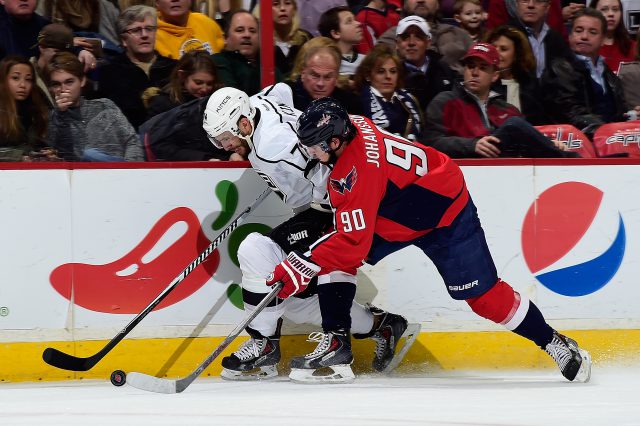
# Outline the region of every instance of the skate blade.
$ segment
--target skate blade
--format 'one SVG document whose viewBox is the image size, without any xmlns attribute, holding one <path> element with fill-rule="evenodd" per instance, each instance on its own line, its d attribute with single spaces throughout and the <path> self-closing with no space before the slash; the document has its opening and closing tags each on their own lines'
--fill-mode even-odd
<svg viewBox="0 0 640 426">
<path fill-rule="evenodd" d="M 582 358 L 582 362 L 574 380 L 574 382 L 586 383 L 590 380 L 591 374 L 591 359 L 590 355 L 587 351 L 582 349 L 578 349 L 579 352 Z"/>
<path fill-rule="evenodd" d="M 403 346 L 398 350 L 396 346 L 396 352 L 387 367 L 381 371 L 386 374 L 390 373 L 400 364 L 404 357 L 411 347 L 419 335 L 421 328 L 421 324 L 416 323 L 408 324 L 407 328 L 403 334 L 400 338 L 398 345 L 401 343 L 403 338 L 405 339 Z"/>
<path fill-rule="evenodd" d="M 322 369 L 292 369 L 289 375 L 290 380 L 296 383 L 307 384 L 316 384 L 325 383 L 336 384 L 349 383 L 355 381 L 355 376 L 349 364 L 343 364 L 324 368 Z M 325 375 L 313 375 L 317 372 L 325 369 L 332 370 Z"/>
<path fill-rule="evenodd" d="M 278 376 L 278 372 L 276 366 L 263 366 L 258 369 L 254 369 L 249 371 L 243 372 L 236 371 L 230 370 L 223 368 L 220 377 L 225 380 L 236 381 L 250 381 L 267 380 L 272 379 Z"/>
</svg>

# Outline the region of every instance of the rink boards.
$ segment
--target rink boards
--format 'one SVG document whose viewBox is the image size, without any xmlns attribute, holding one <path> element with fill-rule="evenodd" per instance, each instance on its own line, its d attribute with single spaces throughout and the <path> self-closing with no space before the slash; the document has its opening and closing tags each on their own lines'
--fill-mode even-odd
<svg viewBox="0 0 640 426">
<path fill-rule="evenodd" d="M 6 166 L 0 173 L 0 223 L 5 224 L 0 262 L 4 276 L 0 290 L 0 380 L 13 381 L 106 378 L 113 369 L 134 370 L 160 375 L 181 376 L 191 371 L 243 317 L 239 295 L 240 274 L 235 257 L 238 243 L 251 231 L 264 232 L 287 217 L 288 212 L 273 194 L 235 231 L 204 264 L 196 270 L 108 356 L 89 372 L 73 373 L 53 368 L 41 361 L 41 351 L 49 345 L 78 356 L 89 356 L 96 352 L 155 297 L 266 186 L 251 169 L 226 165 L 193 164 L 130 164 L 105 168 L 61 164 L 52 169 L 34 165 Z M 640 164 L 629 160 L 575 161 L 460 161 L 501 277 L 539 306 L 552 325 L 568 333 L 591 351 L 596 362 L 637 362 L 640 345 L 639 269 L 640 201 L 636 191 L 640 182 Z M 430 260 L 410 247 L 374 265 L 360 268 L 357 299 L 397 312 L 422 325 L 423 332 L 400 368 L 418 371 L 476 368 L 549 368 L 553 364 L 529 342 L 475 316 L 464 302 L 452 301 Z M 303 339 L 312 327 L 284 324 L 283 361 L 315 347 Z M 373 343 L 355 341 L 356 370 L 367 373 Z M 219 363 L 215 361 L 206 374 L 219 374 Z"/>
</svg>

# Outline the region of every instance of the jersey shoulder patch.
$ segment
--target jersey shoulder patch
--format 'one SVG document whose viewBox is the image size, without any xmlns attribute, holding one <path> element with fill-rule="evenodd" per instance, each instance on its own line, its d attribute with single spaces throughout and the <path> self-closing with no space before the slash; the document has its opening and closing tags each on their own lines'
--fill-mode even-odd
<svg viewBox="0 0 640 426">
<path fill-rule="evenodd" d="M 330 178 L 330 184 L 333 190 L 341 194 L 343 194 L 347 191 L 351 192 L 357 181 L 357 171 L 354 165 L 351 170 L 345 177 L 337 179 Z"/>
</svg>

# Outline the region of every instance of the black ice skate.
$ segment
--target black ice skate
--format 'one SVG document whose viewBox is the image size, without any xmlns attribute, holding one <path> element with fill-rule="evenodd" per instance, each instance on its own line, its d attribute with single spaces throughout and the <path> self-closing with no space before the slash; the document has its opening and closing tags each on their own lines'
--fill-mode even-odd
<svg viewBox="0 0 640 426">
<path fill-rule="evenodd" d="M 403 316 L 387 312 L 367 303 L 366 308 L 374 315 L 374 328 L 377 323 L 377 328 L 369 334 L 359 335 L 354 334 L 354 338 L 365 338 L 369 337 L 376 342 L 375 353 L 372 365 L 373 369 L 380 372 L 388 373 L 394 370 L 400 363 L 418 336 L 421 328 L 420 324 L 409 324 Z"/>
<path fill-rule="evenodd" d="M 308 341 L 313 342 L 318 342 L 318 345 L 314 351 L 304 356 L 293 358 L 290 363 L 291 371 L 289 376 L 292 381 L 303 383 L 347 383 L 354 380 L 355 376 L 350 366 L 353 360 L 350 338 L 350 334 L 343 330 L 323 333 L 321 332 L 314 332 L 309 335 Z M 318 370 L 325 369 L 333 371 L 325 375 L 313 375 Z"/>
<path fill-rule="evenodd" d="M 281 356 L 279 345 L 279 334 L 271 337 L 264 337 L 257 331 L 247 327 L 247 331 L 250 337 L 238 350 L 231 355 L 223 358 L 221 363 L 223 368 L 221 375 L 222 379 L 233 380 L 252 380 L 267 379 L 276 377 L 278 373 L 276 365 L 279 361 Z"/>
<path fill-rule="evenodd" d="M 558 365 L 564 377 L 570 381 L 583 382 L 589 381 L 591 372 L 591 359 L 588 352 L 579 348 L 577 344 L 574 340 L 554 331 L 553 338 L 551 342 L 547 344 L 544 350 L 553 358 Z"/>
</svg>

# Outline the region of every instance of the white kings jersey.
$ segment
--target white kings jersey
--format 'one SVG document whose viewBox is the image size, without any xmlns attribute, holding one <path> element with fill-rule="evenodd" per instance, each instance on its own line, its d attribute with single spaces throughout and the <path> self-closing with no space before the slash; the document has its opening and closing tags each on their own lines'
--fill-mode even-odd
<svg viewBox="0 0 640 426">
<path fill-rule="evenodd" d="M 295 130 L 297 120 L 301 112 L 293 108 L 293 103 L 291 89 L 286 84 L 278 83 L 249 98 L 251 105 L 259 111 L 256 115 L 256 127 L 252 137 L 253 147 L 248 157 L 253 168 L 282 200 L 296 212 L 303 210 L 312 204 L 328 204 L 327 181 L 331 169 L 319 163 L 304 175 L 309 159 L 305 151 L 298 146 L 298 139 Z"/>
</svg>

